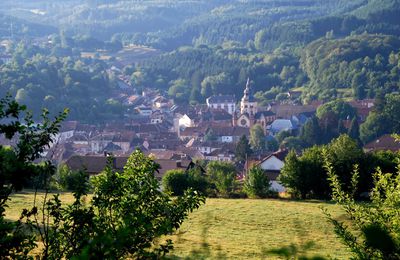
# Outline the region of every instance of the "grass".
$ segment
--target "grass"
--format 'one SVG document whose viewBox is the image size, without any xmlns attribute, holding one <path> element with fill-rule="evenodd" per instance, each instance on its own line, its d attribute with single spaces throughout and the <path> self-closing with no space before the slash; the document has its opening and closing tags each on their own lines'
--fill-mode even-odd
<svg viewBox="0 0 400 260">
<path fill-rule="evenodd" d="M 176 258 L 192 258 L 197 259 L 201 258 L 220 259 L 287 259 L 283 255 L 297 252 L 297 256 L 320 256 L 328 258 L 348 259 L 350 254 L 333 233 L 333 227 L 327 221 L 321 210 L 321 206 L 328 209 L 334 217 L 343 218 L 343 212 L 336 205 L 320 202 L 307 202 L 276 200 L 238 200 L 208 199 L 205 205 L 190 215 L 189 220 L 184 223 L 177 235 L 171 237 L 175 243 L 175 249 L 173 253 Z M 280 257 L 270 251 L 281 253 Z"/>
<path fill-rule="evenodd" d="M 333 227 L 326 219 L 320 208 L 325 207 L 334 217 L 343 219 L 343 213 L 337 205 L 316 201 L 305 202 L 285 200 L 217 199 L 207 199 L 206 203 L 190 215 L 176 234 L 170 237 L 174 242 L 175 249 L 172 253 L 171 259 L 288 259 L 283 255 L 312 256 L 341 259 L 348 259 L 350 254 L 333 233 Z M 12 195 L 12 200 L 8 203 L 9 207 L 6 213 L 7 219 L 17 219 L 23 208 L 29 208 L 33 199 L 33 192 L 28 191 Z M 63 193 L 59 196 L 63 202 L 70 203 L 74 200 L 71 193 Z M 280 254 L 272 254 L 273 251 Z"/>
</svg>

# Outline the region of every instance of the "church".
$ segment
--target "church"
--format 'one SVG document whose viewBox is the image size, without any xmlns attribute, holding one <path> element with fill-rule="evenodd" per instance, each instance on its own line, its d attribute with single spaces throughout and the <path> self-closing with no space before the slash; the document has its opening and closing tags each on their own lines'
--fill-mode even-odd
<svg viewBox="0 0 400 260">
<path fill-rule="evenodd" d="M 250 84 L 250 81 L 248 77 L 242 99 L 241 99 L 240 103 L 240 111 L 233 114 L 233 126 L 236 126 L 250 128 L 256 124 L 260 124 L 263 128 L 266 132 L 266 126 L 271 123 L 276 119 L 276 115 L 271 111 L 258 111 L 260 110 L 258 106 L 257 102 L 254 97 Z"/>
</svg>

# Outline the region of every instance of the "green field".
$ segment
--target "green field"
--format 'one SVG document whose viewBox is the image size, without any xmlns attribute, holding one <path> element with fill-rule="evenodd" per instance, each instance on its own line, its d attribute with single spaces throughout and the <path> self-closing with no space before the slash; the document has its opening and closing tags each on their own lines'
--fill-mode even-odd
<svg viewBox="0 0 400 260">
<path fill-rule="evenodd" d="M 273 249 L 282 252 L 298 250 L 298 255 L 313 256 L 319 256 L 338 259 L 348 259 L 350 255 L 333 233 L 332 228 L 321 211 L 321 207 L 327 208 L 330 213 L 335 217 L 343 219 L 343 213 L 337 205 L 315 201 L 304 202 L 280 200 L 222 199 L 207 199 L 206 204 L 190 215 L 176 235 L 172 236 L 176 248 L 172 253 L 172 259 L 286 259 L 272 253 Z M 7 218 L 16 219 L 23 208 L 28 206 L 33 197 L 33 193 L 27 192 L 13 195 L 7 213 Z M 73 198 L 70 193 L 61 194 L 61 200 L 65 202 L 71 202 Z"/>
</svg>

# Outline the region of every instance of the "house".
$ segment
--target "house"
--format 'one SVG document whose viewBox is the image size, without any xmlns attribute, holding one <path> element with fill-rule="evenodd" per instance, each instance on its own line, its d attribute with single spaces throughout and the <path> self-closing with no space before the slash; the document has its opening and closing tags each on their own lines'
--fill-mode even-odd
<svg viewBox="0 0 400 260">
<path fill-rule="evenodd" d="M 362 100 L 353 100 L 348 102 L 352 107 L 356 109 L 358 117 L 359 123 L 360 123 L 364 122 L 369 114 L 372 110 L 374 105 L 375 100 L 373 99 L 366 99 Z"/>
<path fill-rule="evenodd" d="M 174 104 L 170 100 L 162 96 L 158 96 L 154 99 L 153 100 L 153 106 L 157 109 L 168 109 Z"/>
<path fill-rule="evenodd" d="M 210 153 L 205 155 L 205 159 L 211 161 L 231 162 L 233 161 L 235 155 L 233 151 L 221 148 L 215 150 Z"/>
<path fill-rule="evenodd" d="M 217 137 L 217 141 L 223 143 L 234 143 L 238 142 L 241 136 L 246 135 L 244 136 L 249 136 L 249 129 L 244 127 L 239 127 L 235 126 L 233 127 L 210 127 L 209 130 L 211 130 L 213 134 Z"/>
<path fill-rule="evenodd" d="M 61 128 L 60 129 L 59 134 L 56 135 L 56 140 L 61 143 L 63 143 L 68 139 L 72 137 L 73 137 L 74 134 L 76 129 L 77 129 L 78 123 L 77 121 L 66 121 L 61 124 Z"/>
<path fill-rule="evenodd" d="M 297 116 L 302 113 L 308 112 L 312 112 L 315 113 L 320 103 L 314 103 L 316 104 L 306 105 L 294 105 L 282 104 L 274 105 L 271 107 L 271 111 L 275 113 L 277 118 L 285 119 L 289 119 L 293 116 Z"/>
<path fill-rule="evenodd" d="M 214 95 L 206 99 L 206 103 L 208 107 L 208 108 L 217 109 L 222 109 L 226 111 L 231 115 L 236 111 L 236 103 L 235 96 L 233 95 Z"/>
<path fill-rule="evenodd" d="M 108 157 L 103 155 L 99 156 L 87 155 L 72 155 L 66 162 L 66 164 L 70 169 L 75 171 L 82 170 L 86 171 L 88 174 L 93 175 L 101 173 L 105 168 L 107 164 Z M 156 159 L 154 160 L 160 167 L 155 174 L 156 178 L 160 180 L 167 170 L 179 169 L 186 170 L 193 165 L 192 160 L 175 160 Z M 118 171 L 122 171 L 128 159 L 128 156 L 118 156 L 113 158 L 112 157 L 113 168 Z"/>
<path fill-rule="evenodd" d="M 207 128 L 208 127 L 188 127 L 179 133 L 179 138 L 182 140 L 188 140 L 194 138 L 200 140 L 202 140 L 206 132 Z"/>
<path fill-rule="evenodd" d="M 211 118 L 207 119 L 213 122 L 223 124 L 224 122 L 231 126 L 232 122 L 232 115 L 224 109 L 210 109 L 210 117 Z M 207 118 L 203 117 L 203 121 L 204 120 Z M 205 114 L 204 112 L 203 115 Z"/>
<path fill-rule="evenodd" d="M 147 138 L 155 136 L 157 136 L 162 132 L 163 128 L 160 124 L 142 123 L 141 124 L 137 124 L 129 126 L 128 129 L 136 133 L 138 137 L 143 138 Z"/>
<path fill-rule="evenodd" d="M 284 192 L 286 191 L 285 187 L 280 184 L 277 180 L 278 176 L 279 176 L 280 172 L 284 165 L 284 160 L 289 151 L 286 150 L 280 150 L 266 157 L 260 161 L 257 165 L 258 166 L 265 171 L 265 173 L 268 177 L 271 182 L 271 189 L 278 192 Z"/>
<path fill-rule="evenodd" d="M 295 122 L 298 126 L 300 126 L 304 125 L 307 121 L 309 119 L 315 115 L 315 113 L 313 112 L 304 112 L 297 115 L 293 115 L 291 118 L 291 120 Z"/>
<path fill-rule="evenodd" d="M 163 114 L 161 111 L 157 110 L 153 112 L 152 113 L 150 117 L 150 123 L 153 124 L 159 124 L 163 122 L 165 118 L 164 112 Z"/>
<path fill-rule="evenodd" d="M 102 133 L 93 137 L 89 140 L 89 144 L 91 151 L 91 153 L 103 153 L 103 152 L 108 144 L 111 143 L 114 137 L 114 134 L 112 133 Z"/>
<path fill-rule="evenodd" d="M 202 154 L 208 154 L 221 147 L 220 146 L 215 142 L 209 142 L 211 141 L 205 142 L 201 142 L 193 138 L 186 144 L 186 147 L 191 148 L 193 148 L 200 152 Z"/>
<path fill-rule="evenodd" d="M 259 124 L 264 128 L 262 129 L 266 129 L 266 126 L 271 123 L 275 120 L 276 120 L 276 115 L 274 112 L 270 111 L 258 111 L 255 115 L 255 124 Z"/>
<path fill-rule="evenodd" d="M 272 124 L 267 127 L 267 129 L 270 133 L 274 135 L 282 131 L 293 131 L 298 129 L 296 122 L 290 119 L 276 119 Z"/>
<path fill-rule="evenodd" d="M 397 142 L 392 135 L 386 134 L 368 143 L 363 147 L 364 151 L 368 152 L 383 151 L 391 151 L 395 152 L 400 151 L 400 142 Z"/>
<path fill-rule="evenodd" d="M 186 114 L 182 115 L 184 116 L 178 117 L 178 122 L 179 128 L 193 127 L 195 126 L 194 119 L 195 118 L 188 117 L 190 116 Z"/>
<path fill-rule="evenodd" d="M 136 138 L 136 134 L 133 132 L 129 131 L 125 131 L 114 135 L 112 140 L 112 144 L 121 148 L 120 150 L 124 153 L 128 153 L 130 150 L 132 141 Z M 112 151 L 110 150 L 109 150 L 105 148 L 106 151 Z"/>
</svg>

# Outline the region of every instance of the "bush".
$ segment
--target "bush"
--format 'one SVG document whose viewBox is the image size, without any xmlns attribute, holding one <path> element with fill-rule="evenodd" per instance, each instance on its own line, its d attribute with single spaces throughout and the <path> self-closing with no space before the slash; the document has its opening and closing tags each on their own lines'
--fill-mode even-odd
<svg viewBox="0 0 400 260">
<path fill-rule="evenodd" d="M 246 177 L 244 185 L 244 190 L 249 197 L 252 198 L 263 198 L 267 197 L 273 193 L 270 190 L 270 186 L 271 186 L 270 182 L 267 176 L 264 172 L 260 167 L 255 167 L 251 168 L 247 176 Z"/>
<path fill-rule="evenodd" d="M 168 170 L 163 177 L 162 181 L 162 185 L 164 190 L 172 193 L 172 195 L 179 196 L 183 194 L 186 189 L 188 189 L 189 185 L 188 175 L 182 170 Z"/>
<path fill-rule="evenodd" d="M 200 169 L 195 168 L 187 171 L 179 170 L 171 170 L 166 172 L 162 179 L 162 183 L 164 190 L 172 193 L 172 195 L 178 196 L 183 195 L 186 190 L 190 188 L 201 193 L 206 195 L 209 185 L 209 183 L 205 176 L 201 173 Z"/>
<path fill-rule="evenodd" d="M 230 163 L 213 161 L 207 165 L 207 173 L 211 184 L 213 189 L 215 189 L 216 194 L 223 197 L 229 197 L 234 192 L 237 185 L 235 177 L 236 177 L 236 170 L 234 165 Z"/>
<path fill-rule="evenodd" d="M 159 259 L 169 252 L 173 247 L 172 241 L 165 237 L 178 229 L 190 212 L 197 208 L 204 202 L 204 198 L 194 191 L 189 189 L 184 192 L 183 196 L 173 198 L 160 190 L 159 183 L 155 176 L 155 172 L 159 169 L 159 165 L 141 152 L 137 150 L 131 154 L 122 172 L 116 172 L 112 166 L 112 159 L 111 157 L 106 168 L 102 173 L 92 178 L 93 192 L 92 200 L 87 203 L 83 199 L 87 194 L 89 186 L 87 175 L 79 174 L 80 180 L 73 194 L 75 199 L 71 205 L 63 205 L 59 199 L 58 194 L 52 197 L 45 197 L 43 203 L 43 211 L 33 211 L 36 220 L 38 212 L 44 212 L 43 222 L 35 222 L 36 230 L 41 231 L 39 224 L 44 223 L 43 229 L 47 232 L 39 232 L 43 245 L 39 258 L 50 259 Z"/>
<path fill-rule="evenodd" d="M 399 164 L 397 173 L 383 173 L 379 168 L 374 175 L 374 186 L 370 193 L 371 203 L 356 203 L 354 196 L 359 178 L 358 165 L 355 166 L 352 176 L 352 187 L 351 192 L 346 192 L 343 188 L 338 176 L 329 160 L 326 158 L 325 163 L 333 193 L 332 198 L 341 205 L 350 221 L 351 229 L 343 223 L 335 219 L 325 210 L 325 213 L 329 220 L 334 226 L 334 231 L 342 241 L 352 252 L 355 259 L 400 259 L 400 231 L 399 227 L 400 201 L 400 166 Z"/>
<path fill-rule="evenodd" d="M 58 187 L 63 190 L 75 191 L 80 188 L 82 184 L 81 182 L 82 178 L 89 178 L 88 174 L 84 171 L 73 171 L 69 169 L 67 165 L 61 165 L 58 170 L 58 173 L 56 179 L 57 184 L 58 182 Z"/>
</svg>

